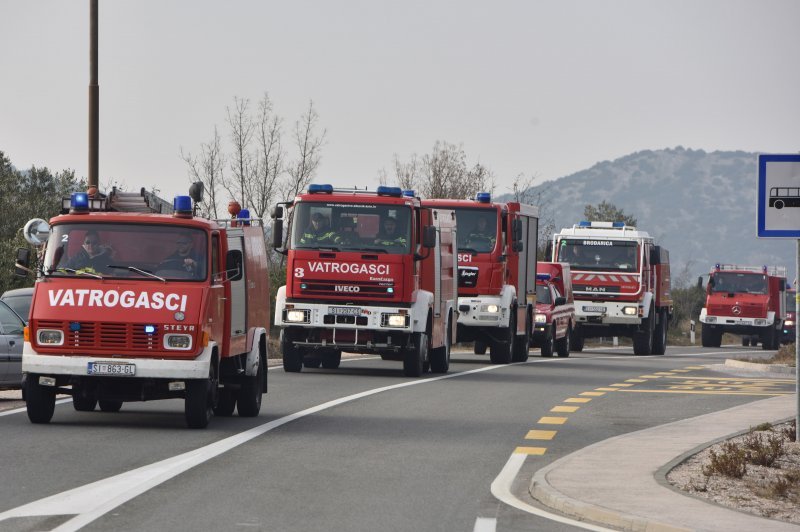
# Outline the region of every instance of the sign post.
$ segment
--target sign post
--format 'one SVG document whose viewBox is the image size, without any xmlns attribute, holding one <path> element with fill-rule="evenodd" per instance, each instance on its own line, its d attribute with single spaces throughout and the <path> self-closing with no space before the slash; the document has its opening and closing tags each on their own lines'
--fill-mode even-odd
<svg viewBox="0 0 800 532">
<path fill-rule="evenodd" d="M 757 225 L 759 238 L 796 238 L 795 274 L 800 278 L 800 154 L 772 154 L 770 155 L 759 155 L 758 166 L 758 194 Z M 796 429 L 800 428 L 800 349 L 800 326 L 795 325 L 796 391 L 797 401 L 795 419 Z M 800 290 L 795 295 L 795 306 L 799 304 Z M 796 441 L 800 443 L 800 432 L 796 432 Z"/>
</svg>

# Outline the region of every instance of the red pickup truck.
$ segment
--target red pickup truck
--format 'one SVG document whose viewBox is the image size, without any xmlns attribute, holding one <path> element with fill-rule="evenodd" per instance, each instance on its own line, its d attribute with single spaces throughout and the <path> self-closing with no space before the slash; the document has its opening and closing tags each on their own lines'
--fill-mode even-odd
<svg viewBox="0 0 800 532">
<path fill-rule="evenodd" d="M 555 350 L 559 357 L 568 357 L 570 350 L 570 337 L 575 325 L 575 311 L 569 264 L 553 262 L 537 262 L 536 296 L 536 310 L 534 328 L 532 339 L 532 345 L 540 348 L 542 357 L 552 357 Z"/>
</svg>

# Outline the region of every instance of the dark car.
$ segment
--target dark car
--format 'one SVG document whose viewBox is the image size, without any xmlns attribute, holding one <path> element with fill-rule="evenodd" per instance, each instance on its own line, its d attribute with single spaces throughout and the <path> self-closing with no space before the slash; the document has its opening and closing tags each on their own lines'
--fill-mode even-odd
<svg viewBox="0 0 800 532">
<path fill-rule="evenodd" d="M 23 345 L 23 329 L 25 325 L 22 319 L 4 302 L 0 301 L 0 389 L 21 388 L 22 376 L 21 366 Z"/>
<path fill-rule="evenodd" d="M 21 317 L 26 324 L 28 319 L 34 290 L 33 286 L 27 288 L 13 289 L 5 291 L 0 298 L 0 300 L 6 303 L 15 313 Z"/>
</svg>

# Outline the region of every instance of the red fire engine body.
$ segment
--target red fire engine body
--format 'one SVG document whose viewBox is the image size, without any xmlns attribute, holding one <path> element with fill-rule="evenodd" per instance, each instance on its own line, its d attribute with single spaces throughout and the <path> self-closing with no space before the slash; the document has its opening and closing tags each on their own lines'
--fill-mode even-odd
<svg viewBox="0 0 800 532">
<path fill-rule="evenodd" d="M 53 415 L 56 393 L 71 393 L 76 411 L 92 411 L 98 403 L 102 411 L 117 412 L 125 402 L 184 397 L 186 423 L 193 428 L 206 427 L 213 413 L 230 416 L 237 405 L 240 416 L 256 416 L 260 410 L 262 393 L 266 393 L 267 334 L 269 321 L 269 297 L 265 239 L 261 223 L 242 210 L 243 219 L 215 221 L 192 216 L 192 200 L 187 196 L 177 197 L 175 215 L 150 213 L 141 195 L 137 204 L 135 194 L 113 193 L 107 198 L 93 199 L 82 193 L 73 194 L 71 213 L 52 217 L 39 277 L 36 282 L 23 355 L 24 387 L 30 421 L 47 424 Z M 141 212 L 109 212 L 117 208 Z"/>
<path fill-rule="evenodd" d="M 292 202 L 275 206 L 273 234 L 275 248 L 288 256 L 286 285 L 279 289 L 276 300 L 275 325 L 280 327 L 284 370 L 291 372 L 300 372 L 303 366 L 337 368 L 343 351 L 380 354 L 384 360 L 402 360 L 405 376 L 419 376 L 428 369 L 440 373 L 447 373 L 457 317 L 454 305 L 456 294 L 455 216 L 451 210 L 422 207 L 420 199 L 393 187 L 379 187 L 375 193 L 362 190 L 334 190 L 332 186 L 313 184 Z M 289 237 L 284 248 L 283 225 L 287 221 Z"/>
<path fill-rule="evenodd" d="M 537 238 L 538 234 L 538 208 L 514 202 L 493 204 L 489 193 L 479 193 L 474 200 L 459 200 L 439 199 L 423 200 L 423 206 L 454 209 L 458 223 L 458 341 L 474 341 L 475 354 L 485 354 L 488 345 L 492 363 L 501 364 L 527 360 L 535 311 Z"/>
<path fill-rule="evenodd" d="M 570 263 L 576 308 L 577 324 L 571 335 L 571 349 L 582 351 L 585 338 L 623 336 L 632 338 L 635 355 L 664 354 L 666 348 L 668 323 L 672 313 L 670 282 L 669 253 L 665 248 L 656 245 L 648 233 L 626 225 L 622 222 L 582 222 L 553 236 L 552 261 Z"/>
<path fill-rule="evenodd" d="M 796 309 L 797 303 L 796 299 L 797 293 L 795 288 L 787 289 L 786 294 L 786 319 L 783 324 L 781 343 L 786 344 L 795 343 L 796 337 Z"/>
<path fill-rule="evenodd" d="M 707 297 L 705 306 L 701 311 L 699 320 L 702 324 L 701 338 L 703 347 L 720 347 L 723 333 L 741 334 L 754 346 L 760 341 L 764 350 L 777 349 L 780 344 L 783 324 L 786 319 L 786 269 L 782 267 L 761 267 L 719 264 L 712 269 L 706 288 Z"/>
<path fill-rule="evenodd" d="M 537 262 L 536 311 L 533 338 L 533 345 L 540 348 L 542 357 L 552 357 L 554 350 L 561 357 L 568 357 L 570 352 L 570 333 L 575 327 L 575 310 L 569 265 L 565 263 Z"/>
</svg>

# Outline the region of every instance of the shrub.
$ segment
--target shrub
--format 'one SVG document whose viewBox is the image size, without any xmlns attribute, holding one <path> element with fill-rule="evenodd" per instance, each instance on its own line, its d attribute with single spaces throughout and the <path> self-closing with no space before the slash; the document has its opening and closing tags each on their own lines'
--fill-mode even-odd
<svg viewBox="0 0 800 532">
<path fill-rule="evenodd" d="M 771 431 L 773 427 L 771 423 L 767 422 L 760 424 L 755 427 L 751 427 L 750 431 L 751 433 L 757 431 Z"/>
<path fill-rule="evenodd" d="M 732 442 L 726 442 L 722 444 L 721 451 L 718 453 L 713 450 L 710 451 L 710 462 L 702 467 L 703 475 L 710 476 L 717 474 L 732 478 L 741 478 L 746 474 L 747 453 L 736 444 Z"/>
<path fill-rule="evenodd" d="M 782 434 L 783 434 L 785 438 L 792 442 L 797 441 L 797 433 L 796 420 L 792 420 L 788 427 L 784 427 L 782 430 Z"/>
<path fill-rule="evenodd" d="M 771 467 L 779 457 L 784 454 L 784 440 L 782 434 L 768 434 L 763 437 L 757 433 L 752 432 L 743 438 L 742 444 L 746 450 L 746 458 L 747 462 L 757 465 Z"/>
</svg>

